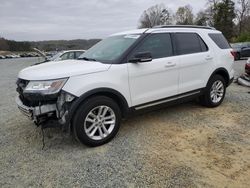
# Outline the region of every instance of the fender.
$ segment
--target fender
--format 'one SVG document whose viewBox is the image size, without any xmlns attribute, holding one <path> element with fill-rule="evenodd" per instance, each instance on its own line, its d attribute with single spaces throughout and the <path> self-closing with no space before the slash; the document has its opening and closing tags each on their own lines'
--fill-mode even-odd
<svg viewBox="0 0 250 188">
<path fill-rule="evenodd" d="M 121 109 L 121 111 L 124 117 L 128 113 L 129 107 L 127 101 L 123 95 L 119 92 L 113 89 L 109 88 L 98 88 L 89 91 L 85 93 L 75 100 L 74 101 L 71 105 L 69 111 L 68 118 L 67 122 L 70 123 L 76 111 L 81 104 L 88 98 L 94 95 L 104 95 L 109 97 L 116 101 Z"/>
</svg>

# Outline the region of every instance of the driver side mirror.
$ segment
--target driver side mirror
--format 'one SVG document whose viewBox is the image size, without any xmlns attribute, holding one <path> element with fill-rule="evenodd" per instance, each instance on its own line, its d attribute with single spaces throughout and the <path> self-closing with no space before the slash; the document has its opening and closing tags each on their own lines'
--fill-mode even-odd
<svg viewBox="0 0 250 188">
<path fill-rule="evenodd" d="M 152 56 L 150 52 L 138 52 L 140 53 L 136 53 L 133 58 L 130 59 L 129 62 L 134 63 L 139 63 L 148 62 L 152 61 Z"/>
</svg>

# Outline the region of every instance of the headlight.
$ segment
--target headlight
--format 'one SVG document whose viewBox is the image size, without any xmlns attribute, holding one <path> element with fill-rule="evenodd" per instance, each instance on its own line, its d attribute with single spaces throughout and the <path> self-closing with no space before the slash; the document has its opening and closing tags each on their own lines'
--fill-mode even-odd
<svg viewBox="0 0 250 188">
<path fill-rule="evenodd" d="M 66 82 L 67 81 L 67 77 L 66 79 L 49 80 L 43 81 L 30 81 L 24 91 L 24 93 L 40 93 L 46 95 L 55 94 L 59 92 L 62 88 Z"/>
</svg>

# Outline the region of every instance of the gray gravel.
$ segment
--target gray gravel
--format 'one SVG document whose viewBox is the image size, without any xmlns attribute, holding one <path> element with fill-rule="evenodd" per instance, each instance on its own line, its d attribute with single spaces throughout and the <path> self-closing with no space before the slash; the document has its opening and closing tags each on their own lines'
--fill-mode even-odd
<svg viewBox="0 0 250 188">
<path fill-rule="evenodd" d="M 12 60 L 0 60 L 0 73 L 1 77 L 0 84 L 0 148 L 0 187 L 248 187 L 250 183 L 250 103 L 249 89 L 235 84 L 229 87 L 224 103 L 216 109 L 205 108 L 193 102 L 171 107 L 132 118 L 124 121 L 116 138 L 106 145 L 95 148 L 89 148 L 77 143 L 68 133 L 63 133 L 58 129 L 45 129 L 45 136 L 46 147 L 42 150 L 42 143 L 41 130 L 37 128 L 17 110 L 14 100 L 15 94 L 15 82 L 18 71 L 38 60 L 34 58 Z M 239 75 L 244 69 L 244 61 L 235 62 L 235 68 Z"/>
</svg>

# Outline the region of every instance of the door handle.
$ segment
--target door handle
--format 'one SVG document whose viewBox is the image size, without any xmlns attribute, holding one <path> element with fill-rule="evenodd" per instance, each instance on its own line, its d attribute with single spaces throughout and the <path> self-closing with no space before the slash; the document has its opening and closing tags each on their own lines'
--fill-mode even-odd
<svg viewBox="0 0 250 188">
<path fill-rule="evenodd" d="M 208 56 L 204 59 L 208 60 L 212 60 L 214 58 L 210 56 Z"/>
<path fill-rule="evenodd" d="M 176 63 L 170 62 L 167 63 L 167 65 L 166 63 L 164 67 L 167 68 L 176 66 Z"/>
</svg>

